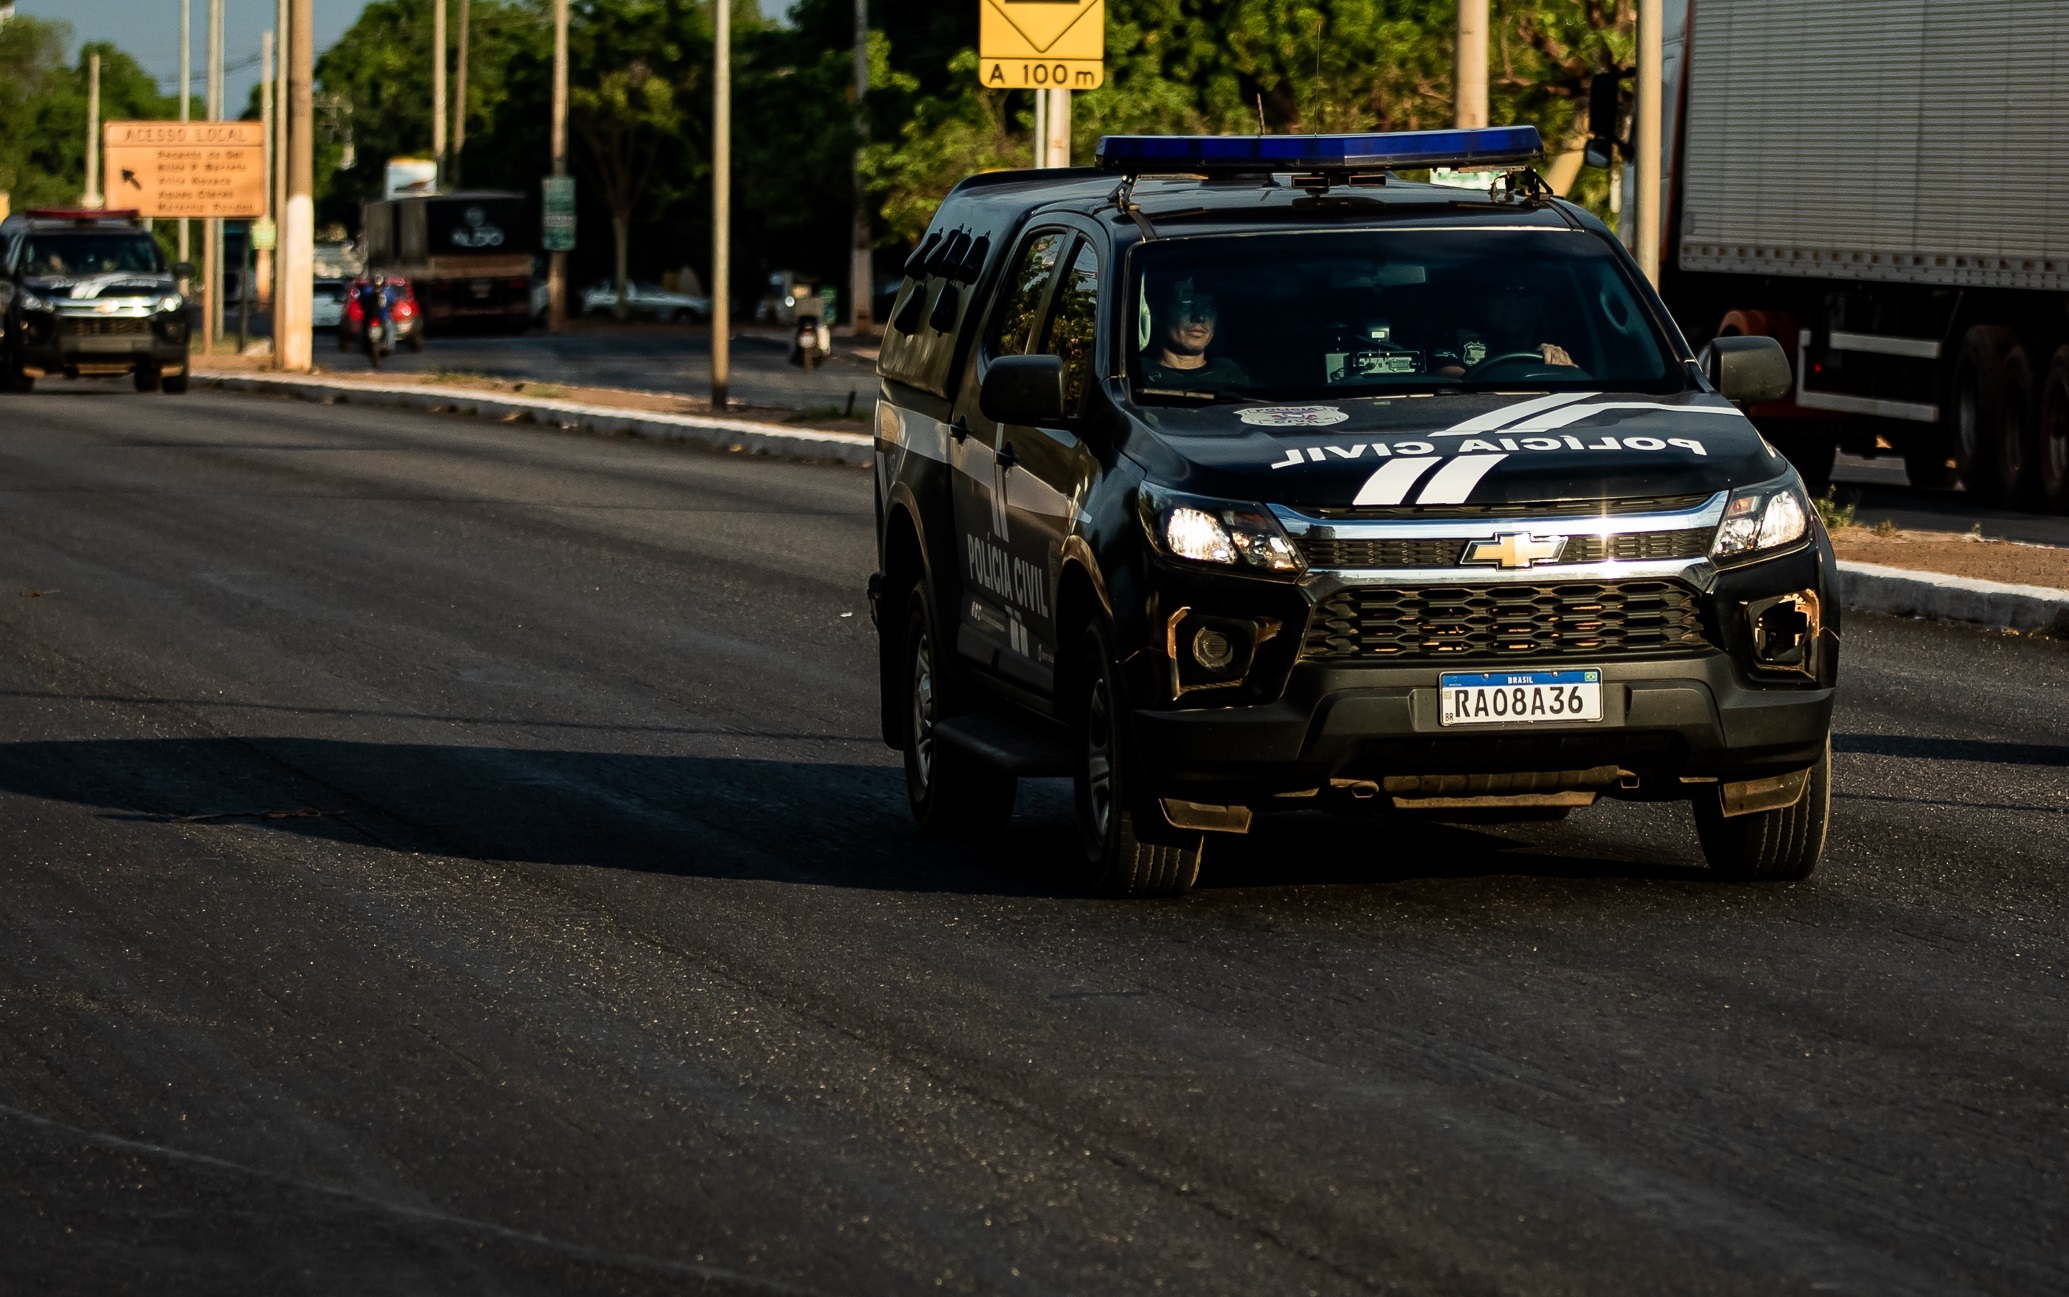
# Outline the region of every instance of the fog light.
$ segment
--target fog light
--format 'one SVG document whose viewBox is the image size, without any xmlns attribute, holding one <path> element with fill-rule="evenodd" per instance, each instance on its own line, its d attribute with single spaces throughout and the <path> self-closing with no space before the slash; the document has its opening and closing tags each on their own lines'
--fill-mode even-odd
<svg viewBox="0 0 2069 1297">
<path fill-rule="evenodd" d="M 1195 660 L 1204 668 L 1214 671 L 1226 669 L 1234 661 L 1235 647 L 1227 635 L 1218 630 L 1208 627 L 1199 629 L 1193 638 L 1192 650 Z"/>
<path fill-rule="evenodd" d="M 1813 650 L 1821 628 L 1820 604 L 1815 591 L 1806 590 L 1749 604 L 1746 609 L 1755 658 L 1763 666 L 1814 674 Z"/>
</svg>

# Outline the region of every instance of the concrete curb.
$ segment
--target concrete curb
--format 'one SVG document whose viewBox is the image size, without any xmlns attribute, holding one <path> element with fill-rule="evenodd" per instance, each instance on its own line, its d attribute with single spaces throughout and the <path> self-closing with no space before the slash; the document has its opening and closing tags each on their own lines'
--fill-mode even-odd
<svg viewBox="0 0 2069 1297">
<path fill-rule="evenodd" d="M 193 381 L 225 391 L 287 395 L 323 403 L 348 403 L 490 417 L 526 416 L 535 423 L 599 434 L 685 442 L 733 452 L 799 460 L 867 466 L 873 462 L 873 437 L 868 434 L 795 428 L 780 424 L 718 417 L 629 410 L 566 400 L 478 392 L 462 388 L 355 382 L 312 377 L 196 371 Z"/>
<path fill-rule="evenodd" d="M 1989 581 L 1842 560 L 1838 565 L 1841 606 L 1851 610 L 1976 623 L 2009 630 L 2046 630 L 2069 637 L 2069 590 Z"/>
</svg>

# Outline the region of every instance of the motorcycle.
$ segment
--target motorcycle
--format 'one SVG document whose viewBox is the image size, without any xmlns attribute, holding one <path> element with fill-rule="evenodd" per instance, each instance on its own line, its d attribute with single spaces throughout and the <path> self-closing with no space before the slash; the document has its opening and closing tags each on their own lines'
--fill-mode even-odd
<svg viewBox="0 0 2069 1297">
<path fill-rule="evenodd" d="M 825 361 L 831 355 L 831 340 L 830 331 L 823 319 L 801 314 L 797 320 L 793 335 L 790 363 L 798 365 L 809 372 Z"/>
</svg>

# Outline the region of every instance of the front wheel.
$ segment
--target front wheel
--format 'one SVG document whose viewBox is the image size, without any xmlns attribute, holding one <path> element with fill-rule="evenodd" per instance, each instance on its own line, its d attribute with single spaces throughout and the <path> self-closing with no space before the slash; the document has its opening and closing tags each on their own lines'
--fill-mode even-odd
<svg viewBox="0 0 2069 1297">
<path fill-rule="evenodd" d="M 1741 881 L 1797 881 L 1808 877 L 1815 869 L 1826 841 L 1831 800 L 1831 756 L 1829 735 L 1823 753 L 1810 769 L 1804 794 L 1794 806 L 1726 818 L 1714 787 L 1699 795 L 1692 805 L 1699 838 L 1709 868 L 1720 877 Z"/>
<path fill-rule="evenodd" d="M 1183 895 L 1197 881 L 1202 851 L 1202 835 L 1172 829 L 1166 824 L 1146 782 L 1133 749 L 1118 669 L 1104 630 L 1096 624 L 1084 634 L 1073 702 L 1076 818 L 1089 880 L 1097 890 L 1116 895 L 1142 897 Z"/>
<path fill-rule="evenodd" d="M 25 372 L 17 352 L 0 353 L 0 392 L 12 392 L 25 393 L 34 390 L 35 378 Z"/>
<path fill-rule="evenodd" d="M 1017 793 L 1017 778 L 938 741 L 935 729 L 954 712 L 952 684 L 946 672 L 944 649 L 924 583 L 912 587 L 902 645 L 901 680 L 906 693 L 903 750 L 909 808 L 923 835 L 933 837 L 974 836 L 1002 829 L 1010 818 Z"/>
</svg>

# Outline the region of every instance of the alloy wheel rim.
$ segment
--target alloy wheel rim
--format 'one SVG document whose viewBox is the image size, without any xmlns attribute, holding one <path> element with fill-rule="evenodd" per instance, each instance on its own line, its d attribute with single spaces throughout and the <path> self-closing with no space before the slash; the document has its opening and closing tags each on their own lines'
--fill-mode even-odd
<svg viewBox="0 0 2069 1297">
<path fill-rule="evenodd" d="M 1097 841 L 1103 843 L 1108 837 L 1113 811 L 1112 710 L 1109 683 L 1103 670 L 1096 675 L 1089 693 L 1086 722 L 1085 756 L 1087 797 L 1090 826 Z"/>
<path fill-rule="evenodd" d="M 915 652 L 911 693 L 912 701 L 913 748 L 915 772 L 922 788 L 928 787 L 931 772 L 931 760 L 934 743 L 935 703 L 931 666 L 931 644 L 923 631 Z"/>
</svg>

